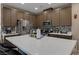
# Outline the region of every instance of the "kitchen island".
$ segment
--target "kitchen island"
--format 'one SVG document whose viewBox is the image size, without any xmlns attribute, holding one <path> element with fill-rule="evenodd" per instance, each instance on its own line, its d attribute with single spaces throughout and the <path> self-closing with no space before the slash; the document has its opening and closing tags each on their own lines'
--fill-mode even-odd
<svg viewBox="0 0 79 59">
<path fill-rule="evenodd" d="M 75 40 L 70 40 L 58 38 L 45 36 L 40 39 L 34 38 L 35 37 L 31 37 L 28 35 L 22 35 L 22 36 L 8 37 L 6 37 L 6 41 L 7 40 L 17 47 L 19 49 L 21 49 L 19 50 L 25 53 L 25 54 L 32 55 L 68 55 L 72 54 L 72 52 L 76 45 L 77 41 Z"/>
<path fill-rule="evenodd" d="M 21 34 L 17 33 L 9 33 L 7 34 L 5 33 L 0 34 L 2 35 L 2 43 L 5 43 L 5 38 L 7 37 L 18 36 Z"/>
</svg>

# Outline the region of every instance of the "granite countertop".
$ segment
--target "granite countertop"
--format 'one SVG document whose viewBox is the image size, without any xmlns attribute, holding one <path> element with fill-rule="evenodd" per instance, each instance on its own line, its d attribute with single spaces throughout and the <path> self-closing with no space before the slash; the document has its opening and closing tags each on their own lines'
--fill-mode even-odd
<svg viewBox="0 0 79 59">
<path fill-rule="evenodd" d="M 72 36 L 72 33 L 70 32 L 66 34 L 64 33 L 55 33 L 51 32 L 53 33 L 47 33 L 50 34 L 60 35 L 71 36 Z"/>
</svg>

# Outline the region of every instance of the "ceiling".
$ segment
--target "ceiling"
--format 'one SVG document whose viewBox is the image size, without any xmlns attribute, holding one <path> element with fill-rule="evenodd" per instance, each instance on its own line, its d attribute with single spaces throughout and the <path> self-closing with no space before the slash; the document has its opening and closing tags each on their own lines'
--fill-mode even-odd
<svg viewBox="0 0 79 59">
<path fill-rule="evenodd" d="M 4 5 L 8 5 L 11 6 L 22 9 L 35 13 L 38 13 L 44 10 L 45 9 L 52 7 L 52 8 L 56 8 L 69 5 L 69 3 L 50 3 L 52 4 L 44 3 L 23 3 L 25 4 L 19 3 L 4 3 Z M 35 8 L 38 8 L 36 11 Z"/>
</svg>

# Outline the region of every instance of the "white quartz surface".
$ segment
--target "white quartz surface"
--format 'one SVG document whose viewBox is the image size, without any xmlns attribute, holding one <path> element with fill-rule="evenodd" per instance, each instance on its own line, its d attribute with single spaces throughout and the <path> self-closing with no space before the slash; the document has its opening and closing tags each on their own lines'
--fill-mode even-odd
<svg viewBox="0 0 79 59">
<path fill-rule="evenodd" d="M 76 40 L 70 40 L 58 38 L 44 36 L 43 38 L 39 39 L 33 38 L 28 35 L 23 35 L 23 36 L 9 37 L 5 38 L 24 52 L 28 54 L 37 55 L 68 55 L 72 53 L 72 51 L 74 48 L 76 44 Z"/>
<path fill-rule="evenodd" d="M 7 34 L 5 33 L 0 34 L 2 35 L 3 43 L 5 39 L 5 36 L 17 35 L 20 33 L 9 33 Z"/>
</svg>

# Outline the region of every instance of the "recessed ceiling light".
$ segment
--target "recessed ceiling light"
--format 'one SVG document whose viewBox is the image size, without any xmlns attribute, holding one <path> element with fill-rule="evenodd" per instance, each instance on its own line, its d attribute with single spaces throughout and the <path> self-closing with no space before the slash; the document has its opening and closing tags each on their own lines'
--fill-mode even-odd
<svg viewBox="0 0 79 59">
<path fill-rule="evenodd" d="M 37 6 L 35 9 L 36 10 L 38 10 Z"/>
</svg>

